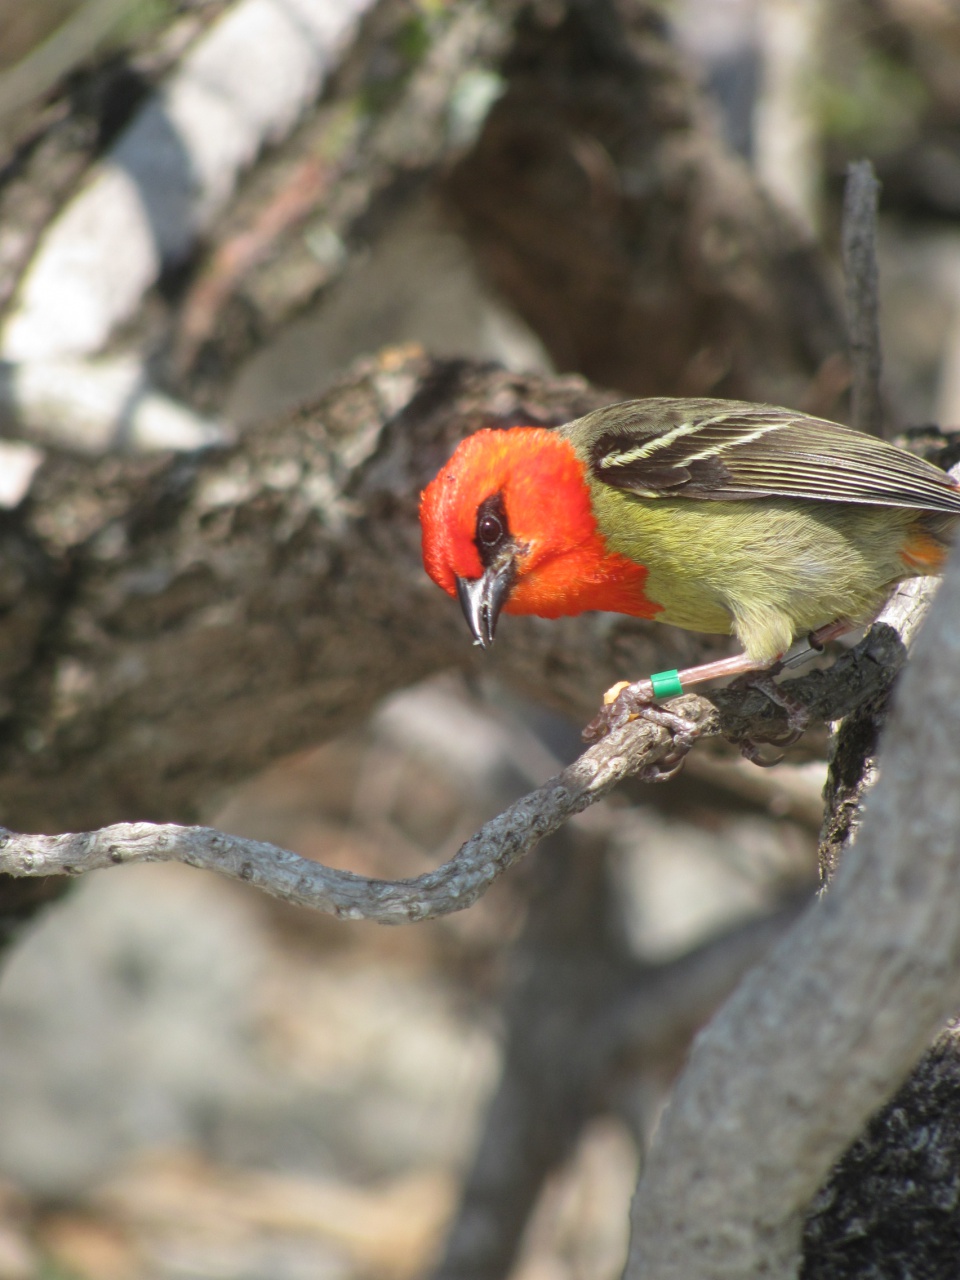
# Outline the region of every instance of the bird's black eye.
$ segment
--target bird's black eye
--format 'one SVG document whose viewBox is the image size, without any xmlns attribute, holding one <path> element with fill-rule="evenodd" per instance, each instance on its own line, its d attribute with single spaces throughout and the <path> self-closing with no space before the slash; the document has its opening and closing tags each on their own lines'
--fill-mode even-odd
<svg viewBox="0 0 960 1280">
<path fill-rule="evenodd" d="M 502 495 L 498 493 L 481 502 L 477 512 L 475 541 L 484 568 L 489 565 L 497 552 L 510 537 Z"/>
<path fill-rule="evenodd" d="M 503 535 L 503 526 L 497 516 L 488 513 L 482 516 L 478 522 L 477 529 L 477 538 L 479 542 L 487 546 L 493 547 L 500 541 Z"/>
</svg>

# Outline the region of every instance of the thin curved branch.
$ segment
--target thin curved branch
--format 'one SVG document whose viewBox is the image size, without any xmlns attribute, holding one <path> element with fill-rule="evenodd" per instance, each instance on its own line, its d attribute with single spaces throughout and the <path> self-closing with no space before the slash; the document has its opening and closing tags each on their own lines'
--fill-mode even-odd
<svg viewBox="0 0 960 1280">
<path fill-rule="evenodd" d="M 559 774 L 491 820 L 444 865 L 413 880 L 379 881 L 323 866 L 267 843 L 243 839 L 206 827 L 124 822 L 89 832 L 47 836 L 6 831 L 0 838 L 0 873 L 16 877 L 76 874 L 130 862 L 179 861 L 249 882 L 271 895 L 344 918 L 401 923 L 449 913 L 471 906 L 504 871 L 531 851 L 548 834 L 610 792 L 621 781 L 663 761 L 676 750 L 671 730 L 642 719 L 606 736 Z M 844 715 L 891 684 L 906 654 L 898 632 L 884 621 L 875 626 L 857 648 L 841 656 L 828 670 L 816 670 L 786 684 L 792 697 L 804 703 L 817 720 Z M 670 701 L 667 709 L 694 724 L 693 739 L 722 735 L 738 740 L 774 740 L 787 729 L 786 711 L 753 688 L 734 687 L 716 693 L 714 702 L 692 694 Z"/>
<path fill-rule="evenodd" d="M 245 881 L 275 896 L 347 919 L 371 919 L 395 925 L 464 909 L 477 900 L 500 874 L 529 852 L 545 836 L 608 793 L 619 782 L 674 750 L 669 731 L 644 721 L 615 732 L 585 752 L 564 771 L 490 821 L 444 865 L 415 879 L 396 881 L 375 880 L 327 867 L 267 843 L 239 838 L 209 828 L 141 823 L 116 824 L 93 832 L 50 836 L 4 832 L 0 839 L 0 871 L 14 876 L 74 875 L 111 866 L 135 862 L 179 861 Z M 671 704 L 707 732 L 717 732 L 720 724 L 714 708 L 704 700 L 690 696 Z"/>
</svg>

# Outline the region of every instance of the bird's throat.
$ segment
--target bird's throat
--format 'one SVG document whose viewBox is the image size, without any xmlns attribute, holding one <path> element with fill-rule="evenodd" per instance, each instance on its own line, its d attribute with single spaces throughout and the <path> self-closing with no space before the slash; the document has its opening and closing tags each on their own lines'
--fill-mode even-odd
<svg viewBox="0 0 960 1280">
<path fill-rule="evenodd" d="M 644 589 L 648 574 L 645 567 L 623 556 L 608 551 L 599 533 L 595 532 L 590 540 L 543 559 L 519 579 L 505 607 L 505 612 L 555 618 L 590 611 L 610 611 L 651 619 L 661 612 L 661 606 L 648 599 Z"/>
</svg>

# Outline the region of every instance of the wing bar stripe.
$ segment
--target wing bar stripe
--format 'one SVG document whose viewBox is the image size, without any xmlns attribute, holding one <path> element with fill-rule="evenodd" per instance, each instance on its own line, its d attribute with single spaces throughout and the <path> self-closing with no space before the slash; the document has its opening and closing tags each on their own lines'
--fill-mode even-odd
<svg viewBox="0 0 960 1280">
<path fill-rule="evenodd" d="M 616 466 L 626 466 L 639 462 L 668 447 L 677 440 L 702 431 L 705 426 L 722 421 L 725 415 L 719 415 L 715 418 L 700 420 L 694 423 L 684 422 L 664 433 L 656 435 L 642 444 L 621 453 L 610 453 L 599 459 L 598 466 L 604 469 Z"/>
<path fill-rule="evenodd" d="M 707 459 L 717 455 L 730 448 L 745 446 L 773 431 L 779 431 L 789 424 L 785 421 L 769 422 L 751 432 L 728 439 L 702 451 L 688 455 L 678 465 L 684 465 Z"/>
</svg>

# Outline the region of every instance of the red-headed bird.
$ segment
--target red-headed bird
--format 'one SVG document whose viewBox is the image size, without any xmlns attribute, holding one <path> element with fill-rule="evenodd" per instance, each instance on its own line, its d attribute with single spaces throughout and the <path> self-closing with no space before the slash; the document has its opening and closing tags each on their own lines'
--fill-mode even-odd
<svg viewBox="0 0 960 1280">
<path fill-rule="evenodd" d="M 873 618 L 898 580 L 940 571 L 960 513 L 960 486 L 935 466 L 872 436 L 790 410 L 727 400 L 654 398 L 615 403 L 558 428 L 484 429 L 465 439 L 422 495 L 420 511 L 425 569 L 442 589 L 459 600 L 477 644 L 491 644 L 501 612 L 556 617 L 591 610 L 614 611 L 708 633 L 735 633 L 745 653 L 680 673 L 684 686 L 722 674 L 767 668 L 801 635 L 837 633 Z"/>
</svg>

